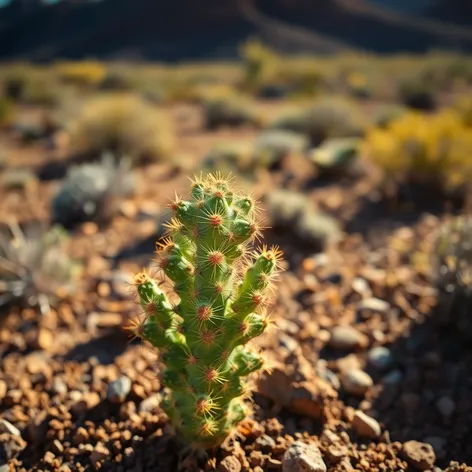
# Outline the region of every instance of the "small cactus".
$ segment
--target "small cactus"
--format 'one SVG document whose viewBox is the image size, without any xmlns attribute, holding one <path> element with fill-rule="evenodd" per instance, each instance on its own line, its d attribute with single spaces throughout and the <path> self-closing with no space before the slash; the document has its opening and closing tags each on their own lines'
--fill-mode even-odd
<svg viewBox="0 0 472 472">
<path fill-rule="evenodd" d="M 470 315 L 472 308 L 472 217 L 464 215 L 452 219 L 441 227 L 432 252 L 433 258 L 433 271 L 436 285 L 439 290 L 439 315 L 438 320 L 443 324 L 452 325 L 456 327 L 460 337 L 472 341 L 472 320 Z"/>
<path fill-rule="evenodd" d="M 134 334 L 160 350 L 165 368 L 162 373 L 163 384 L 168 390 L 163 406 L 181 439 L 195 450 L 212 448 L 220 444 L 249 411 L 243 400 L 250 394 L 245 377 L 267 366 L 265 359 L 247 346 L 249 341 L 263 333 L 270 323 L 265 311 L 272 282 L 279 269 L 281 253 L 277 248 L 263 248 L 252 255 L 247 246 L 260 235 L 255 200 L 235 191 L 230 182 L 217 175 L 210 174 L 193 182 L 190 201 L 176 199 L 171 205 L 173 217 L 168 226 L 170 236 L 158 249 L 158 266 L 174 284 L 174 290 L 181 300 L 178 304 L 173 305 L 158 283 L 145 272 L 136 275 L 135 282 L 145 317 L 133 328 Z"/>
</svg>

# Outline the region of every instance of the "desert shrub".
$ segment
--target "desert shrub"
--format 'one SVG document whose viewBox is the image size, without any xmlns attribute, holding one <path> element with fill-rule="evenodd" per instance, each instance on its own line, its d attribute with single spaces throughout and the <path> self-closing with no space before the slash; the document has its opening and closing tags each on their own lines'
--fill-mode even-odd
<svg viewBox="0 0 472 472">
<path fill-rule="evenodd" d="M 375 126 L 382 128 L 388 127 L 390 123 L 399 118 L 405 113 L 408 109 L 402 105 L 386 103 L 381 105 L 375 112 L 372 120 Z"/>
<path fill-rule="evenodd" d="M 273 51 L 258 40 L 252 39 L 245 42 L 240 49 L 240 54 L 243 60 L 244 68 L 244 74 L 243 85 L 244 87 L 252 90 L 257 88 L 272 77 L 277 68 L 278 59 L 278 55 Z"/>
<path fill-rule="evenodd" d="M 214 145 L 203 159 L 203 167 L 206 171 L 211 172 L 215 171 L 228 173 L 235 172 L 239 174 L 246 175 L 252 171 L 254 167 L 254 152 L 252 143 L 245 141 L 235 141 L 233 142 L 225 142 Z"/>
<path fill-rule="evenodd" d="M 462 122 L 459 115 L 453 111 L 447 110 L 435 115 L 427 115 L 411 112 L 392 122 L 385 129 L 375 128 L 368 133 L 365 141 L 366 151 L 374 163 L 380 166 L 388 177 L 397 183 L 420 184 L 452 195 L 463 192 L 471 180 L 472 176 L 472 133 Z"/>
<path fill-rule="evenodd" d="M 360 146 L 360 138 L 333 138 L 325 141 L 319 146 L 312 150 L 309 155 L 310 159 L 316 166 L 321 175 L 339 176 L 353 174 L 354 169 L 355 159 L 358 155 Z"/>
<path fill-rule="evenodd" d="M 254 154 L 260 166 L 267 167 L 271 167 L 278 164 L 285 156 L 292 153 L 297 154 L 301 154 L 308 146 L 308 141 L 305 135 L 285 130 L 265 130 L 254 140 Z"/>
<path fill-rule="evenodd" d="M 445 323 L 454 325 L 462 336 L 472 340 L 472 319 L 471 315 L 472 305 L 472 216 L 460 216 L 451 219 L 443 224 L 438 233 L 432 253 L 433 276 L 439 289 L 440 311 L 440 320 Z"/>
<path fill-rule="evenodd" d="M 362 136 L 364 127 L 363 120 L 355 106 L 348 101 L 338 98 L 330 98 L 321 98 L 312 106 L 308 109 L 286 115 L 279 118 L 272 124 L 271 128 L 288 130 L 306 135 L 312 145 L 317 146 L 327 138 L 340 137 L 357 137 Z"/>
<path fill-rule="evenodd" d="M 423 74 L 418 74 L 400 81 L 399 88 L 399 97 L 401 102 L 408 107 L 413 109 L 425 111 L 430 111 L 436 109 L 436 97 L 435 99 L 436 92 L 431 83 L 427 81 Z"/>
<path fill-rule="evenodd" d="M 465 126 L 472 128 L 472 95 L 467 95 L 462 97 L 454 104 L 453 108 L 459 115 L 461 120 Z"/>
<path fill-rule="evenodd" d="M 5 308 L 12 305 L 18 305 L 22 307 L 31 306 L 39 307 L 42 313 L 46 313 L 50 307 L 73 290 L 75 277 L 79 267 L 68 256 L 64 246 L 65 240 L 65 235 L 58 227 L 45 232 L 40 229 L 23 232 L 17 224 L 9 224 L 8 231 L 0 232 L 0 307 Z"/>
<path fill-rule="evenodd" d="M 0 128 L 7 126 L 11 124 L 14 116 L 14 106 L 11 99 L 4 97 L 0 97 Z"/>
<path fill-rule="evenodd" d="M 205 100 L 203 104 L 203 110 L 205 126 L 207 129 L 212 130 L 222 126 L 237 127 L 248 125 L 253 125 L 258 126 L 261 122 L 249 103 L 240 97 L 229 97 L 227 98 L 220 98 Z"/>
<path fill-rule="evenodd" d="M 266 201 L 267 210 L 270 223 L 273 228 L 283 230 L 287 233 L 291 233 L 298 241 L 321 250 L 327 245 L 338 242 L 342 236 L 340 228 L 336 220 L 329 215 L 316 211 L 312 206 L 308 198 L 304 195 L 296 192 L 285 190 L 277 190 L 268 194 Z"/>
<path fill-rule="evenodd" d="M 81 86 L 93 86 L 95 87 L 102 83 L 107 74 L 106 66 L 101 63 L 94 61 L 82 61 L 80 62 L 61 62 L 56 65 L 55 70 L 60 80 L 66 83 L 70 83 Z"/>
<path fill-rule="evenodd" d="M 118 161 L 111 155 L 105 155 L 100 163 L 84 164 L 70 169 L 66 178 L 52 202 L 52 215 L 53 221 L 66 227 L 70 227 L 77 223 L 85 221 L 95 221 L 101 223 L 107 222 L 117 210 L 117 204 L 120 199 L 130 194 L 135 186 L 135 181 L 130 169 L 129 161 L 122 159 Z"/>
<path fill-rule="evenodd" d="M 36 184 L 38 180 L 34 172 L 27 168 L 19 167 L 12 167 L 4 170 L 0 176 L 0 187 L 6 190 L 23 190 L 28 187 Z"/>
<path fill-rule="evenodd" d="M 81 152 L 99 155 L 107 151 L 117 155 L 126 155 L 137 161 L 168 158 L 174 146 L 174 136 L 170 121 L 163 112 L 134 95 L 111 94 L 89 99 L 84 105 L 80 113 L 70 125 L 72 147 Z"/>
</svg>

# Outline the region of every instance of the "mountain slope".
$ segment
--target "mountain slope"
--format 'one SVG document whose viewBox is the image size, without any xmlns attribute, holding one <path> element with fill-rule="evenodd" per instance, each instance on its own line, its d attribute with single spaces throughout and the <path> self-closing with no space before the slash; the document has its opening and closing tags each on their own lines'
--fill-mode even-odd
<svg viewBox="0 0 472 472">
<path fill-rule="evenodd" d="M 35 6 L 34 0 L 26 10 L 21 7 L 22 2 L 15 1 L 9 6 L 0 10 L 0 59 L 22 58 L 36 60 L 48 60 L 60 57 L 69 58 L 97 57 L 102 58 L 141 58 L 167 61 L 237 56 L 237 45 L 249 36 L 258 35 L 276 48 L 289 52 L 298 51 L 329 54 L 358 49 L 380 52 L 412 51 L 419 52 L 434 48 L 453 48 L 472 51 L 472 32 L 458 23 L 465 22 L 464 17 L 454 21 L 466 11 L 460 0 L 439 0 L 425 12 L 428 16 L 421 17 L 387 9 L 363 0 L 200 0 L 173 0 L 169 2 L 153 0 L 105 0 L 89 3 L 69 0 L 47 7 Z"/>
</svg>

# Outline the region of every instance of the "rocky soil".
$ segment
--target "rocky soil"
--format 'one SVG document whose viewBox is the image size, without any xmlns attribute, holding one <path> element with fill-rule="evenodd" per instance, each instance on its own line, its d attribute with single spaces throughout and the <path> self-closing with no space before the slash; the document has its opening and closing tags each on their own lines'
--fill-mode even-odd
<svg viewBox="0 0 472 472">
<path fill-rule="evenodd" d="M 299 246 L 289 232 L 266 231 L 266 243 L 279 242 L 286 253 L 285 270 L 280 278 L 272 310 L 277 327 L 258 342 L 274 364 L 271 373 L 254 378 L 253 415 L 219 448 L 200 458 L 184 456 L 160 407 L 159 367 L 155 353 L 129 338 L 124 328 L 139 309 L 129 284 L 131 273 L 148 264 L 159 229 L 158 222 L 167 198 L 187 187 L 187 177 L 156 164 L 139 171 L 142 183 L 139 195 L 122 203 L 119 214 L 105 228 L 86 222 L 72 234 L 71 252 L 84 261 L 84 276 L 74 295 L 42 317 L 32 310 L 13 307 L 0 319 L 0 471 L 195 471 L 330 471 L 415 471 L 472 471 L 472 353 L 454 328 L 441 325 L 438 318 L 437 293 L 425 270 L 426 246 L 439 223 L 439 217 L 426 213 L 407 224 L 394 215 L 383 213 L 359 220 L 359 201 L 370 192 L 369 181 L 350 185 L 341 182 L 310 190 L 313 202 L 342 218 L 346 228 L 354 221 L 358 232 L 346 233 L 341 243 L 315 254 Z M 0 213 L 3 221 L 13 214 L 23 221 L 34 219 L 46 220 L 49 202 L 56 182 L 44 181 L 25 191 L 0 189 Z M 182 153 L 200 152 L 229 132 L 222 131 L 211 136 L 187 131 L 180 141 Z M 285 169 L 278 174 L 259 176 L 254 188 L 260 196 L 281 182 Z M 33 148 L 8 165 L 30 162 L 31 166 L 39 165 L 48 157 L 42 149 Z M 302 177 L 292 172 L 291 186 L 301 185 Z M 14 145 L 2 136 L 3 144 L 14 151 Z M 230 132 L 233 137 L 250 131 Z"/>
</svg>

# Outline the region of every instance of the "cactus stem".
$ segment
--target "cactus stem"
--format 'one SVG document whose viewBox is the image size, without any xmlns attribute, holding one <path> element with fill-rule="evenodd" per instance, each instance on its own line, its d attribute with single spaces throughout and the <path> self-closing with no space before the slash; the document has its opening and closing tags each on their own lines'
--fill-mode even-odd
<svg viewBox="0 0 472 472">
<path fill-rule="evenodd" d="M 215 341 L 216 337 L 216 333 L 212 330 L 208 329 L 205 329 L 199 334 L 199 338 L 202 344 L 207 347 L 213 345 Z"/>
<path fill-rule="evenodd" d="M 210 319 L 213 313 L 212 307 L 207 305 L 203 305 L 197 308 L 197 316 L 198 320 L 202 322 L 207 321 Z"/>
<path fill-rule="evenodd" d="M 217 214 L 213 214 L 209 216 L 209 222 L 212 227 L 217 228 L 221 226 L 223 222 L 223 219 L 221 215 Z"/>
</svg>

